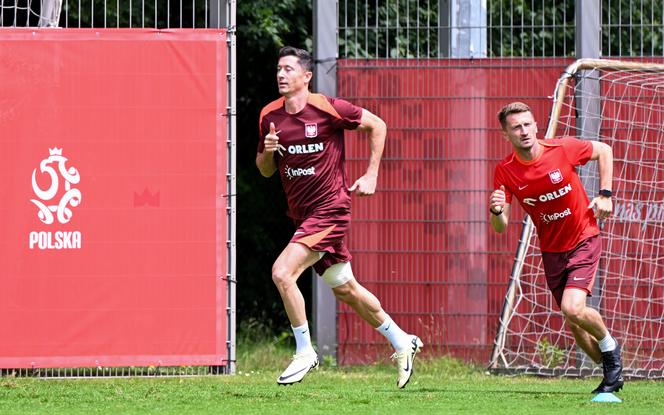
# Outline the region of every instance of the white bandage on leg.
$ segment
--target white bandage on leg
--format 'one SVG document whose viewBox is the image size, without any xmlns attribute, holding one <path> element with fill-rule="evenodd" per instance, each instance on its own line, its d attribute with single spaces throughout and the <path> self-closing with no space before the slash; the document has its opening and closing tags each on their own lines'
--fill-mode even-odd
<svg viewBox="0 0 664 415">
<path fill-rule="evenodd" d="M 322 274 L 322 279 L 332 288 L 334 288 L 344 284 L 354 278 L 350 262 L 343 262 L 341 263 L 337 263 L 327 268 L 323 275 Z"/>
</svg>

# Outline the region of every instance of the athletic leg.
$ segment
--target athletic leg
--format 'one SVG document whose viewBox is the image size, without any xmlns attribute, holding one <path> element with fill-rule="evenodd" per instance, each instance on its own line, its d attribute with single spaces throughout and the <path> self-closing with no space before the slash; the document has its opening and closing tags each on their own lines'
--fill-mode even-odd
<svg viewBox="0 0 664 415">
<path fill-rule="evenodd" d="M 564 291 L 561 305 L 561 309 L 567 321 L 585 331 L 587 335 L 580 334 L 581 342 L 574 331 L 573 332 L 578 343 L 595 362 L 598 348 L 600 352 L 604 375 L 603 382 L 592 392 L 612 392 L 620 390 L 623 385 L 621 351 L 619 345 L 610 335 L 599 313 L 594 309 L 586 306 L 587 292 L 574 288 L 569 288 Z"/>
<path fill-rule="evenodd" d="M 296 341 L 296 352 L 290 364 L 277 380 L 278 384 L 289 384 L 300 382 L 309 371 L 318 366 L 318 357 L 311 344 L 310 334 L 306 317 L 305 304 L 302 294 L 297 285 L 297 280 L 304 270 L 319 260 L 320 254 L 299 243 L 289 243 L 276 260 L 272 268 L 272 278 L 280 294 L 294 333 Z"/>
<path fill-rule="evenodd" d="M 564 315 L 566 320 L 580 327 L 596 339 L 601 339 L 605 337 L 608 332 L 599 313 L 594 309 L 587 306 L 586 303 L 587 293 L 579 289 L 572 288 L 564 290 L 561 306 L 561 310 Z"/>
<path fill-rule="evenodd" d="M 297 243 L 289 243 L 276 260 L 272 268 L 272 279 L 278 290 L 282 299 L 287 314 L 291 324 L 294 328 L 300 326 L 306 322 L 306 315 L 304 299 L 297 285 L 297 280 L 305 269 L 311 266 L 320 259 L 320 253 L 313 251 L 304 245 Z"/>
<path fill-rule="evenodd" d="M 574 337 L 577 344 L 594 362 L 598 364 L 601 363 L 601 352 L 598 346 L 598 344 L 594 337 L 593 337 L 586 331 L 576 324 L 566 319 L 566 324 L 572 333 Z"/>
<path fill-rule="evenodd" d="M 359 316 L 373 327 L 378 328 L 386 318 L 387 314 L 383 310 L 379 301 L 375 296 L 359 283 L 354 278 L 342 285 L 332 288 L 335 297 L 340 301 L 350 306 Z"/>
<path fill-rule="evenodd" d="M 396 350 L 393 359 L 397 361 L 398 371 L 397 388 L 404 388 L 409 381 L 413 372 L 413 361 L 416 354 L 423 346 L 422 341 L 416 336 L 405 333 L 390 317 L 382 308 L 380 303 L 374 294 L 361 285 L 356 279 L 352 277 L 339 286 L 333 286 L 334 282 L 330 283 L 337 299 L 348 305 L 363 319 L 387 338 Z M 326 282 L 335 280 L 327 272 L 323 275 Z"/>
</svg>

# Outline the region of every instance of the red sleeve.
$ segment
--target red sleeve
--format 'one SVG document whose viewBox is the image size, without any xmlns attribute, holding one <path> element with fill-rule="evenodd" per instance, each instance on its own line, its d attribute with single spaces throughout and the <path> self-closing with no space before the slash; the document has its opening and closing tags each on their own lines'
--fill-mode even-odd
<svg viewBox="0 0 664 415">
<path fill-rule="evenodd" d="M 336 98 L 337 99 L 330 98 L 330 102 L 341 118 L 341 128 L 352 130 L 357 128 L 361 123 L 362 113 L 363 109 L 348 102 L 342 99 Z"/>
<path fill-rule="evenodd" d="M 582 140 L 571 137 L 565 137 L 560 139 L 562 146 L 567 157 L 571 164 L 575 166 L 582 165 L 588 162 L 592 156 L 593 149 L 591 140 Z"/>
<path fill-rule="evenodd" d="M 501 184 L 505 189 L 505 193 L 506 203 L 511 204 L 512 194 L 508 187 L 505 179 L 503 174 L 502 163 L 501 163 L 496 166 L 494 173 L 494 184 L 493 186 L 494 190 L 500 189 Z"/>
</svg>

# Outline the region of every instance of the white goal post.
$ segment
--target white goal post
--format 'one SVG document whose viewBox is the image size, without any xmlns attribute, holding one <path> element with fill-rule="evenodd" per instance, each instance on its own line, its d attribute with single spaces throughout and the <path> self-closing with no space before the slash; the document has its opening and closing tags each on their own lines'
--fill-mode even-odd
<svg viewBox="0 0 664 415">
<path fill-rule="evenodd" d="M 25 1 L 19 0 L 0 0 L 0 27 L 58 27 L 62 5 L 62 0 L 38 0 L 33 1 L 29 0 Z"/>
<path fill-rule="evenodd" d="M 593 59 L 581 59 L 569 66 L 556 84 L 546 138 L 569 136 L 602 141 L 610 145 L 614 154 L 613 216 L 600 224 L 603 243 L 603 251 L 589 304 L 600 311 L 611 333 L 623 346 L 624 376 L 635 378 L 664 378 L 664 64 L 659 64 Z M 530 218 L 526 217 L 500 319 L 490 365 L 491 370 L 498 373 L 526 373 L 555 376 L 560 375 L 581 376 L 602 374 L 601 366 L 595 365 L 575 344 L 572 335 L 563 325 L 563 318 L 546 286 L 536 233 Z M 591 162 L 578 170 L 589 197 L 599 191 L 596 162 Z"/>
</svg>

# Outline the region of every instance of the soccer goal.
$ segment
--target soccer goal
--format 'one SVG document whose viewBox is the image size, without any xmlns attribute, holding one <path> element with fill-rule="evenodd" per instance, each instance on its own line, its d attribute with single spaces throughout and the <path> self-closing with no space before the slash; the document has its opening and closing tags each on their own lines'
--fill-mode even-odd
<svg viewBox="0 0 664 415">
<path fill-rule="evenodd" d="M 614 154 L 613 205 L 613 217 L 600 224 L 603 241 L 603 252 L 589 304 L 600 311 L 611 333 L 623 346 L 624 376 L 635 378 L 664 378 L 664 65 L 614 61 L 581 59 L 569 66 L 558 81 L 553 98 L 553 106 L 546 134 L 547 138 L 570 136 L 601 141 L 611 145 Z M 490 365 L 493 372 L 504 372 L 579 376 L 602 375 L 601 366 L 597 366 L 575 345 L 572 335 L 563 325 L 563 318 L 547 288 L 535 230 L 530 219 L 526 216 L 500 319 Z M 591 162 L 578 170 L 589 196 L 596 195 L 599 189 L 596 162 Z"/>
<path fill-rule="evenodd" d="M 37 1 L 7 0 L 0 0 L 0 27 L 58 27 L 62 5 L 62 0 L 41 0 Z"/>
</svg>

